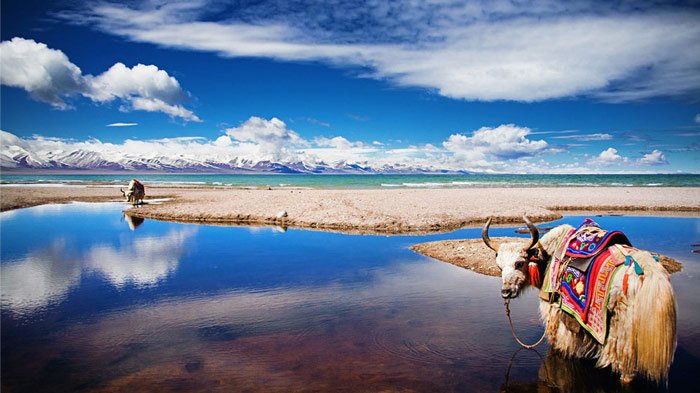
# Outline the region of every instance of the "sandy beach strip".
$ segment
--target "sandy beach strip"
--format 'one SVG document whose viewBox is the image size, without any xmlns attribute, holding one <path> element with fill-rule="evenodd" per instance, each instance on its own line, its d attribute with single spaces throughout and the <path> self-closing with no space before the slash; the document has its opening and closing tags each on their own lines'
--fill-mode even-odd
<svg viewBox="0 0 700 393">
<path fill-rule="evenodd" d="M 4 211 L 35 206 L 53 203 L 69 203 L 74 201 L 83 202 L 102 202 L 125 201 L 118 187 L 110 186 L 45 186 L 33 185 L 29 186 L 15 185 L 10 186 L 0 186 L 0 211 Z M 177 189 L 173 188 L 149 188 L 149 198 L 172 198 L 177 196 Z M 125 210 L 130 206 L 125 204 Z"/>
<path fill-rule="evenodd" d="M 685 187 L 675 188 L 614 187 L 520 188 L 410 189 L 247 189 L 223 187 L 151 187 L 147 186 L 147 198 L 173 198 L 165 203 L 131 207 L 125 204 L 128 214 L 136 217 L 174 221 L 247 225 L 271 225 L 362 233 L 384 233 L 388 234 L 442 232 L 468 226 L 479 226 L 491 215 L 495 224 L 520 223 L 523 213 L 538 222 L 557 219 L 566 214 L 582 212 L 586 214 L 639 214 L 700 216 L 700 188 Z M 117 201 L 122 199 L 118 187 L 90 187 L 0 187 L 0 207 L 2 211 L 48 203 L 63 203 L 71 201 Z M 286 217 L 280 217 L 280 212 L 286 212 Z"/>
</svg>

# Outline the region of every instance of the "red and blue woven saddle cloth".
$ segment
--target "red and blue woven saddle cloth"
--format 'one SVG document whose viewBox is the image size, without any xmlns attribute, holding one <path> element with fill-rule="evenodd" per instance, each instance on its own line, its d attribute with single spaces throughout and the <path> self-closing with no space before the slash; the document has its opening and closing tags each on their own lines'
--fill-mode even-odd
<svg viewBox="0 0 700 393">
<path fill-rule="evenodd" d="M 615 275 L 625 260 L 615 257 L 608 247 L 618 244 L 630 246 L 630 242 L 622 232 L 605 230 L 588 217 L 579 227 L 571 230 L 564 238 L 551 260 L 546 271 L 542 289 L 543 294 L 549 296 L 558 289 L 560 306 L 566 312 L 574 317 L 584 329 L 588 331 L 598 342 L 603 343 L 607 333 L 607 303 L 611 284 Z"/>
</svg>

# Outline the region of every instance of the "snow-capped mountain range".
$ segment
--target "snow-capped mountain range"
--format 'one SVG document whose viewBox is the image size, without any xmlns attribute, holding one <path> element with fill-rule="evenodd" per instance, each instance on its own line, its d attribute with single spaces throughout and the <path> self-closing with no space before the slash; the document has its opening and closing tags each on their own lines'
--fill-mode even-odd
<svg viewBox="0 0 700 393">
<path fill-rule="evenodd" d="M 31 151 L 5 139 L 0 154 L 0 168 L 5 171 L 50 170 L 120 171 L 163 172 L 238 173 L 312 173 L 322 174 L 433 173 L 452 173 L 453 171 L 398 164 L 387 164 L 377 167 L 367 163 L 354 163 L 343 161 L 329 163 L 321 161 L 253 159 L 234 157 L 198 157 L 194 155 L 182 155 L 170 156 L 154 154 L 139 155 L 131 153 L 107 153 L 86 149 L 65 150 L 61 149 L 36 151 Z"/>
</svg>

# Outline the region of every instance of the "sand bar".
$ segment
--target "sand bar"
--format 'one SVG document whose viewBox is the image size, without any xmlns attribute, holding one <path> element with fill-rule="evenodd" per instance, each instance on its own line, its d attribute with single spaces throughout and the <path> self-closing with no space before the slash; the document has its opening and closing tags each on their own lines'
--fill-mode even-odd
<svg viewBox="0 0 700 393">
<path fill-rule="evenodd" d="M 559 218 L 565 213 L 584 212 L 588 214 L 639 214 L 700 216 L 700 188 L 685 187 L 671 188 L 618 187 L 522 188 L 410 189 L 246 189 L 227 187 L 151 187 L 147 186 L 147 198 L 173 198 L 165 203 L 131 208 L 125 204 L 129 214 L 137 217 L 176 221 L 246 225 L 270 225 L 365 233 L 420 233 L 448 231 L 467 226 L 480 226 L 489 215 L 494 217 L 494 223 L 520 223 L 523 213 L 540 222 Z M 121 200 L 118 187 L 90 187 L 0 187 L 0 207 L 2 211 L 48 203 L 65 203 L 71 201 L 100 201 Z M 286 217 L 279 217 L 279 212 L 287 212 Z"/>
<path fill-rule="evenodd" d="M 501 273 L 495 263 L 495 252 L 487 247 L 481 239 L 463 239 L 461 240 L 447 240 L 422 243 L 411 246 L 412 250 L 424 255 L 467 269 L 474 271 L 481 274 L 500 277 Z M 674 259 L 657 253 L 651 253 L 657 256 L 660 262 L 668 272 L 672 274 L 682 270 L 682 264 Z M 503 242 L 521 242 L 524 246 L 528 243 L 528 239 L 524 238 L 504 237 L 495 237 L 490 239 L 496 248 Z"/>
</svg>

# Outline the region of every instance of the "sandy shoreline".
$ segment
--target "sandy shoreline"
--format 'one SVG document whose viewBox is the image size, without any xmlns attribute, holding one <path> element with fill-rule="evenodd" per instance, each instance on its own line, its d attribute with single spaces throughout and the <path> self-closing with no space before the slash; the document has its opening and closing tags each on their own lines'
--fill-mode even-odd
<svg viewBox="0 0 700 393">
<path fill-rule="evenodd" d="M 520 223 L 523 213 L 539 222 L 559 219 L 563 213 L 584 212 L 588 214 L 639 214 L 700 216 L 700 188 L 681 187 L 676 188 L 610 187 L 584 188 L 509 188 L 413 189 L 247 189 L 223 187 L 151 187 L 147 186 L 147 198 L 173 198 L 168 202 L 132 208 L 125 204 L 128 214 L 137 217 L 175 221 L 245 225 L 274 225 L 348 232 L 371 233 L 420 233 L 448 231 L 467 226 L 479 226 L 489 215 L 494 217 L 494 223 Z M 0 209 L 3 211 L 49 203 L 66 203 L 72 201 L 120 201 L 121 197 L 118 187 L 0 187 Z M 279 217 L 280 212 L 287 212 L 287 217 Z"/>
</svg>

